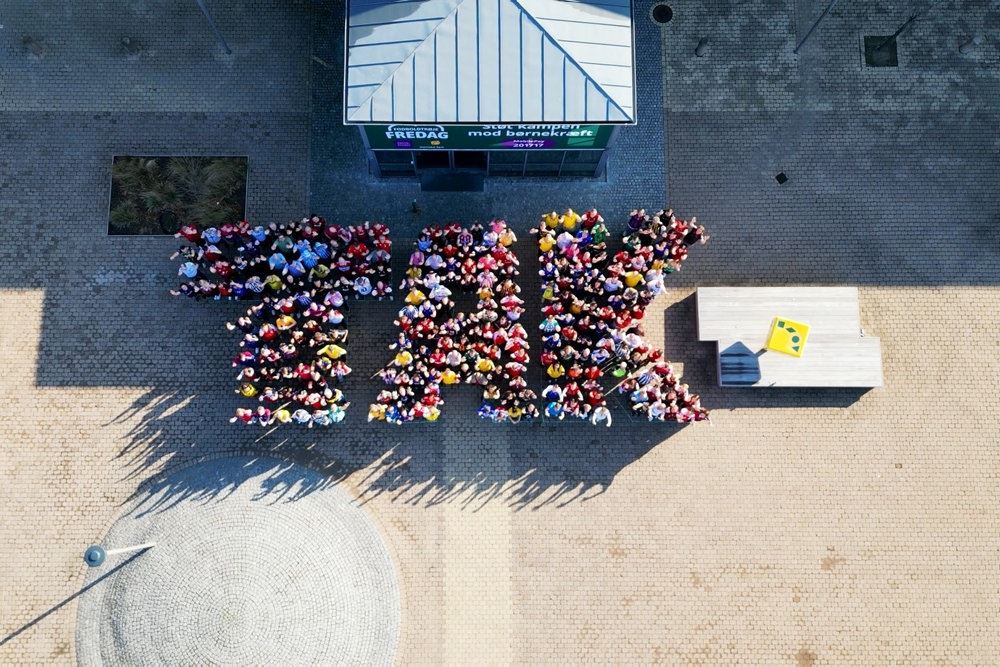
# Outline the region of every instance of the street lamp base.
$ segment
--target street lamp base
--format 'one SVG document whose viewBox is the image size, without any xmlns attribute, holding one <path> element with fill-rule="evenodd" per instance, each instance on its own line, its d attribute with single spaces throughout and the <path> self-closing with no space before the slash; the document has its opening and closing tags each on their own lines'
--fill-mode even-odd
<svg viewBox="0 0 1000 667">
<path fill-rule="evenodd" d="M 88 566 L 93 567 L 101 566 L 106 559 L 107 553 L 101 546 L 93 545 L 86 550 L 84 556 L 84 560 Z"/>
</svg>

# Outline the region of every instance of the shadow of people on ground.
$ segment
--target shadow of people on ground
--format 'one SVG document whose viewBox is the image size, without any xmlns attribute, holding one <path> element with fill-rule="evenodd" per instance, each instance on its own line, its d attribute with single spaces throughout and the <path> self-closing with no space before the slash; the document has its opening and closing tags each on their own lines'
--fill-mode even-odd
<svg viewBox="0 0 1000 667">
<path fill-rule="evenodd" d="M 364 409 L 350 410 L 345 423 L 327 430 L 287 427 L 270 431 L 229 425 L 217 395 L 150 389 L 118 416 L 114 422 L 131 425 L 118 457 L 126 479 L 137 481 L 137 488 L 128 500 L 138 512 L 160 511 L 185 500 L 206 501 L 224 497 L 248 480 L 228 467 L 216 477 L 174 476 L 175 469 L 221 456 L 247 455 L 276 458 L 284 463 L 269 471 L 256 498 L 266 502 L 294 501 L 310 493 L 348 480 L 362 503 L 386 494 L 395 502 L 427 507 L 454 502 L 473 509 L 494 501 L 504 502 L 515 510 L 563 505 L 602 494 L 620 471 L 681 429 L 680 425 L 634 421 L 616 401 L 610 401 L 617 424 L 609 429 L 574 422 L 497 425 L 482 422 L 474 415 L 477 404 L 474 387 L 462 387 L 448 394 L 444 415 L 436 424 L 393 425 L 364 422 Z M 347 392 L 360 401 L 362 391 Z M 215 415 L 201 419 L 195 416 L 211 412 Z"/>
</svg>

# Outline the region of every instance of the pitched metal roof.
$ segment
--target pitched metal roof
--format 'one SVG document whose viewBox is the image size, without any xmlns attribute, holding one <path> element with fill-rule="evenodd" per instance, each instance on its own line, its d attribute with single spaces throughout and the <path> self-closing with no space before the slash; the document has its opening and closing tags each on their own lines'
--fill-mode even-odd
<svg viewBox="0 0 1000 667">
<path fill-rule="evenodd" d="M 631 0 L 348 0 L 344 123 L 634 123 L 635 102 Z"/>
</svg>

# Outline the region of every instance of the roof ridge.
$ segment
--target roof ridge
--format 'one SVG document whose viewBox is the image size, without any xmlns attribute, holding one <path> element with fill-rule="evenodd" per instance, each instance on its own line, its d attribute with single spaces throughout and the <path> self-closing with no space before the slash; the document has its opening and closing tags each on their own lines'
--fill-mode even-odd
<svg viewBox="0 0 1000 667">
<path fill-rule="evenodd" d="M 410 54 L 399 63 L 368 96 L 359 103 L 355 113 L 356 113 L 366 104 L 372 101 L 375 95 L 386 86 L 403 66 L 407 62 L 415 57 L 415 53 L 429 41 L 444 23 L 457 13 L 458 9 L 468 0 L 459 0 L 456 4 L 452 11 L 442 18 L 429 32 L 426 37 L 411 50 Z M 346 75 L 345 77 L 345 86 L 346 84 Z"/>
<path fill-rule="evenodd" d="M 523 6 L 519 0 L 507 0 L 528 18 L 548 40 L 552 44 L 563 54 L 565 58 L 577 68 L 584 76 L 605 98 L 625 119 L 634 120 L 633 116 L 625 112 L 615 99 L 605 88 L 598 83 L 588 70 L 581 66 L 579 62 L 549 33 L 536 17 Z"/>
</svg>

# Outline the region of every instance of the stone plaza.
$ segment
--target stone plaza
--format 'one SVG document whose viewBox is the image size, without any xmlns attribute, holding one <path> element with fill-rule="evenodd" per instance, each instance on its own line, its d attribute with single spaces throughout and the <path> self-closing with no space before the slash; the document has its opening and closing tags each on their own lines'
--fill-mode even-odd
<svg viewBox="0 0 1000 667">
<path fill-rule="evenodd" d="M 415 180 L 369 176 L 358 131 L 342 124 L 344 8 L 333 0 L 214 0 L 208 3 L 232 53 L 219 46 L 195 2 L 8 0 L 0 11 L 0 391 L 0 664 L 651 664 L 995 664 L 1000 647 L 1000 397 L 1000 3 L 960 1 L 932 6 L 898 37 L 898 68 L 865 67 L 863 36 L 893 34 L 920 6 L 882 1 L 838 3 L 796 55 L 793 51 L 828 3 L 772 0 L 673 3 L 670 23 L 653 23 L 650 0 L 634 1 L 638 123 L 622 129 L 601 180 L 488 178 L 484 193 L 423 193 Z M 378 219 L 391 227 L 396 277 L 420 229 L 429 223 L 504 217 L 517 231 L 529 333 L 538 325 L 537 264 L 529 230 L 544 211 L 596 207 L 618 229 L 633 206 L 697 216 L 713 236 L 667 283 L 644 325 L 712 412 L 711 423 L 681 426 L 634 421 L 618 407 L 611 430 L 570 422 L 494 425 L 477 419 L 474 387 L 451 388 L 440 422 L 399 427 L 365 423 L 365 408 L 379 389 L 370 378 L 388 359 L 398 301 L 352 304 L 348 420 L 328 429 L 252 429 L 232 424 L 234 338 L 222 325 L 244 309 L 233 302 L 196 303 L 169 295 L 177 280 L 173 237 L 109 237 L 110 167 L 115 155 L 248 155 L 247 218 L 266 224 L 316 214 L 344 223 Z M 696 339 L 694 289 L 718 286 L 857 285 L 864 330 L 882 341 L 884 386 L 871 390 L 718 388 L 712 347 Z M 80 558 L 88 544 L 120 545 L 158 539 L 151 551 L 90 571 Z"/>
</svg>

